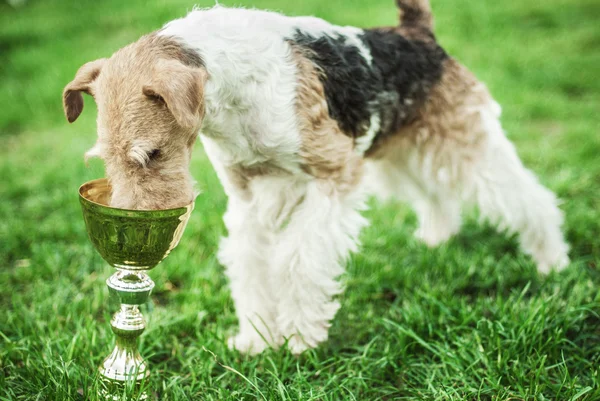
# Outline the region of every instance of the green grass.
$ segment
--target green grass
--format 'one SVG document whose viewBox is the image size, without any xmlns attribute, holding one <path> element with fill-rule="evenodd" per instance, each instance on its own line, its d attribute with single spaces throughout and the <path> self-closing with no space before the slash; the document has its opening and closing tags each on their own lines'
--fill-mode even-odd
<svg viewBox="0 0 600 401">
<path fill-rule="evenodd" d="M 429 250 L 412 238 L 416 218 L 406 206 L 374 203 L 367 214 L 373 224 L 361 235 L 365 251 L 351 260 L 345 280 L 348 288 L 326 344 L 297 358 L 284 351 L 268 351 L 257 357 L 245 357 L 227 349 L 224 342 L 237 325 L 223 270 L 214 258 L 217 243 L 224 230 L 221 219 L 226 199 L 216 177 L 198 144 L 192 171 L 203 190 L 181 244 L 172 256 L 151 273 L 158 286 L 146 311 L 150 324 L 141 341 L 141 352 L 149 361 L 153 372 L 147 385 L 158 400 L 600 400 L 600 270 L 600 81 L 597 74 L 600 63 L 600 4 L 595 0 L 443 0 L 433 0 L 439 41 L 486 82 L 504 109 L 503 124 L 527 165 L 564 200 L 567 237 L 572 246 L 572 265 L 562 273 L 539 278 L 531 261 L 518 251 L 516 239 L 496 234 L 491 227 L 478 225 L 470 215 L 461 234 L 439 249 Z M 96 368 L 114 341 L 108 322 L 117 305 L 109 299 L 104 281 L 113 271 L 93 250 L 85 231 L 75 190 L 83 181 L 104 175 L 101 163 L 95 160 L 86 168 L 82 155 L 95 142 L 95 108 L 90 98 L 78 123 L 69 126 L 62 115 L 60 93 L 82 63 L 105 56 L 170 19 L 183 15 L 194 4 L 186 0 L 37 1 L 16 9 L 0 5 L 0 400 L 96 400 Z M 250 0 L 237 3 L 281 10 L 289 14 L 314 14 L 336 23 L 364 26 L 395 24 L 396 13 L 392 0 L 307 0 L 292 2 L 280 0 Z"/>
</svg>

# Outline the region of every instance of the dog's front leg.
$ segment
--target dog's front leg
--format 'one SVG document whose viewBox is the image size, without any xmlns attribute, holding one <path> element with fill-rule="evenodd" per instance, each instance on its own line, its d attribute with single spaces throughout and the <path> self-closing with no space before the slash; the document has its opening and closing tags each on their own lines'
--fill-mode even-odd
<svg viewBox="0 0 600 401">
<path fill-rule="evenodd" d="M 298 354 L 326 340 L 330 323 L 340 306 L 334 297 L 343 290 L 337 279 L 344 271 L 344 262 L 349 253 L 357 248 L 357 242 L 360 230 L 367 222 L 359 212 L 363 207 L 363 195 L 357 190 L 341 193 L 329 182 L 314 181 L 308 184 L 303 199 L 293 211 L 287 224 L 275 239 L 272 265 L 274 270 L 273 279 L 278 300 L 277 309 L 277 324 L 281 335 L 288 340 L 288 346 L 293 353 Z"/>
<path fill-rule="evenodd" d="M 226 273 L 230 281 L 230 287 L 239 323 L 239 333 L 228 340 L 229 347 L 244 353 L 255 354 L 259 353 L 269 346 L 279 346 L 277 327 L 275 323 L 276 303 L 270 284 L 268 256 L 272 232 L 260 224 L 256 217 L 256 213 L 252 209 L 251 204 L 235 197 L 230 196 L 227 211 L 224 217 L 224 221 L 229 233 L 228 237 L 222 239 L 219 251 L 219 260 L 226 268 Z"/>
</svg>

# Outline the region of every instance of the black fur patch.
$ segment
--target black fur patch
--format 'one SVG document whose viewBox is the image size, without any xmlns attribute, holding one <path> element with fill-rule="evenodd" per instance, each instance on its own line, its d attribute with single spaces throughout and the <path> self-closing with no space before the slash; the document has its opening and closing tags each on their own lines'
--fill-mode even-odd
<svg viewBox="0 0 600 401">
<path fill-rule="evenodd" d="M 331 117 L 337 120 L 342 130 L 346 133 L 355 137 L 363 134 L 368 125 L 371 113 L 368 103 L 377 91 L 379 84 L 378 80 L 356 46 L 346 44 L 345 36 L 332 37 L 328 36 L 313 37 L 298 30 L 292 40 L 298 45 L 306 47 L 311 50 L 307 55 L 324 73 L 322 80 Z"/>
<path fill-rule="evenodd" d="M 387 135 L 397 131 L 401 126 L 414 117 L 415 112 L 424 102 L 430 89 L 441 78 L 443 62 L 448 56 L 437 44 L 408 39 L 390 30 L 365 30 L 361 39 L 373 57 L 371 66 L 362 56 L 358 48 L 345 40 L 344 36 L 323 36 L 316 38 L 298 30 L 292 39 L 297 44 L 311 50 L 307 56 L 324 71 L 322 79 L 331 117 L 338 121 L 342 130 L 349 135 L 356 137 L 363 135 L 369 127 L 371 114 L 379 113 L 381 124 L 380 132 L 376 136 Z"/>
<path fill-rule="evenodd" d="M 409 39 L 396 33 L 383 30 L 366 30 L 363 39 L 370 49 L 373 60 L 372 64 L 381 83 L 381 89 L 377 95 L 379 107 L 381 114 L 381 133 L 385 135 L 395 132 L 414 117 L 416 110 L 424 103 L 431 88 L 440 80 L 443 70 L 443 63 L 448 57 L 445 51 L 434 42 L 425 42 Z"/>
</svg>

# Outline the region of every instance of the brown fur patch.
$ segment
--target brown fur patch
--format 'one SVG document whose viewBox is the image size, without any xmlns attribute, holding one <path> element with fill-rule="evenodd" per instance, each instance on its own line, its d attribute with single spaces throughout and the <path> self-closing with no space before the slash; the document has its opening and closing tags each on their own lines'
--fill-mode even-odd
<svg viewBox="0 0 600 401">
<path fill-rule="evenodd" d="M 397 133 L 376 140 L 365 156 L 373 158 L 382 158 L 400 142 L 407 146 L 414 146 L 433 138 L 450 140 L 459 143 L 470 143 L 477 138 L 472 131 L 477 130 L 476 124 L 480 121 L 478 115 L 473 112 L 473 107 L 491 102 L 492 98 L 483 84 L 479 82 L 471 72 L 452 58 L 444 61 L 444 68 L 441 80 L 432 88 L 426 101 L 418 110 L 413 121 L 400 129 Z"/>
<path fill-rule="evenodd" d="M 242 199 L 248 201 L 252 199 L 252 193 L 250 190 L 250 183 L 254 178 L 264 176 L 287 176 L 289 173 L 276 166 L 269 163 L 263 163 L 253 166 L 244 166 L 238 165 L 225 167 L 225 173 L 226 173 L 230 183 L 236 191 L 238 196 Z"/>
<path fill-rule="evenodd" d="M 172 38 L 164 36 L 159 36 L 154 33 L 147 35 L 148 41 L 148 46 L 157 49 L 164 58 L 177 60 L 187 66 L 194 67 L 204 67 L 204 62 L 197 52 L 184 46 L 176 40 Z"/>
<path fill-rule="evenodd" d="M 317 178 L 332 182 L 338 190 L 344 192 L 357 185 L 362 175 L 362 156 L 354 152 L 354 142 L 351 136 L 344 134 L 341 130 L 336 120 L 330 117 L 327 103 L 323 86 L 319 78 L 320 74 L 317 67 L 301 52 L 305 51 L 293 46 L 293 55 L 298 68 L 297 102 L 296 106 L 301 137 L 301 147 L 300 152 L 302 167 L 309 174 Z"/>
<path fill-rule="evenodd" d="M 431 8 L 428 0 L 396 0 L 399 12 L 399 19 L 403 25 L 420 25 L 431 30 L 433 27 L 433 18 L 431 12 Z"/>
</svg>

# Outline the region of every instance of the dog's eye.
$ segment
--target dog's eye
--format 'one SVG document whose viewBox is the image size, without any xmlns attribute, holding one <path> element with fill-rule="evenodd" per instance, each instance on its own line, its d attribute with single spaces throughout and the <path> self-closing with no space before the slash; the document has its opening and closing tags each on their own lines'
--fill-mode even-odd
<svg viewBox="0 0 600 401">
<path fill-rule="evenodd" d="M 157 94 L 154 94 L 148 97 L 155 102 L 160 103 L 165 103 L 164 98 L 161 96 Z"/>
<path fill-rule="evenodd" d="M 153 160 L 157 159 L 160 155 L 161 154 L 160 149 L 154 149 L 149 152 L 148 151 L 148 156 L 149 160 Z"/>
<path fill-rule="evenodd" d="M 157 103 L 165 103 L 164 98 L 158 93 L 151 88 L 149 87 L 144 87 L 143 90 L 144 95 L 151 100 Z"/>
</svg>

